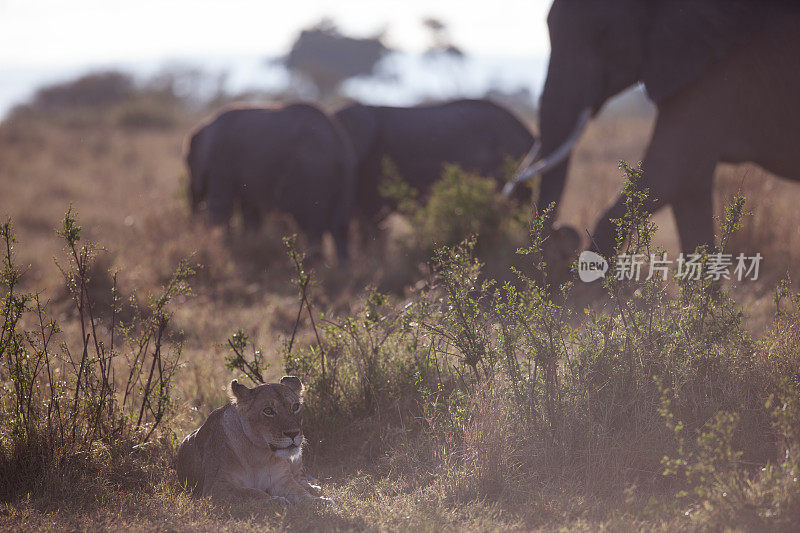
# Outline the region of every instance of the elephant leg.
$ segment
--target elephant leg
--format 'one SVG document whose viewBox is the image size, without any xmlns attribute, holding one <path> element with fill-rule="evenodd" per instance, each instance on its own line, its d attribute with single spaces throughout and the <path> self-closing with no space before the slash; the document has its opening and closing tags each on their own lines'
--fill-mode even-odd
<svg viewBox="0 0 800 533">
<path fill-rule="evenodd" d="M 303 206 L 303 209 L 294 213 L 294 217 L 301 232 L 306 236 L 307 242 L 307 257 L 310 263 L 315 263 L 324 258 L 323 249 L 323 236 L 325 229 L 319 214 L 314 212 L 317 204 Z"/>
<path fill-rule="evenodd" d="M 261 213 L 258 207 L 248 203 L 242 203 L 242 217 L 245 231 L 249 233 L 254 233 L 258 231 L 261 225 Z"/>
<path fill-rule="evenodd" d="M 699 245 L 708 245 L 710 249 L 714 244 L 713 212 L 712 189 L 709 182 L 701 186 L 684 192 L 673 201 L 672 208 L 678 231 L 682 250 L 686 253 L 692 253 Z"/>
<path fill-rule="evenodd" d="M 590 245 L 591 249 L 607 257 L 613 254 L 616 244 L 616 225 L 612 224 L 612 220 L 621 218 L 624 214 L 626 209 L 624 197 L 619 196 L 616 200 L 602 215 L 592 234 Z"/>
<path fill-rule="evenodd" d="M 713 175 L 716 164 L 716 152 L 710 145 L 700 150 L 691 150 L 687 147 L 677 148 L 668 163 L 660 162 L 659 166 L 651 166 L 650 175 L 645 175 L 645 181 L 661 180 L 653 183 L 651 190 L 655 195 L 662 194 L 665 202 L 671 204 L 679 236 L 682 251 L 692 253 L 698 245 L 714 246 L 713 211 L 712 191 L 713 187 Z M 668 186 L 661 186 L 661 182 L 666 182 Z M 677 181 L 677 187 L 671 185 Z"/>
<path fill-rule="evenodd" d="M 647 211 L 653 213 L 668 203 L 672 205 L 674 216 L 678 230 L 682 251 L 693 252 L 698 245 L 706 244 L 710 246 L 714 244 L 712 195 L 711 181 L 713 177 L 703 172 L 697 171 L 691 173 L 698 186 L 685 188 L 676 195 L 653 197 L 648 203 Z M 621 195 L 603 214 L 592 235 L 592 249 L 607 256 L 612 254 L 616 245 L 616 226 L 610 220 L 623 218 L 626 211 L 625 198 Z M 663 193 L 668 193 L 665 187 L 656 187 L 656 194 L 660 188 Z"/>
<path fill-rule="evenodd" d="M 212 225 L 228 225 L 232 215 L 235 201 L 234 194 L 234 186 L 225 174 L 211 174 L 209 181 L 208 201 L 209 221 Z"/>
<path fill-rule="evenodd" d="M 357 216 L 357 224 L 359 243 L 362 250 L 366 249 L 369 245 L 382 239 L 381 231 L 379 222 L 375 217 L 371 217 L 360 212 Z"/>
<path fill-rule="evenodd" d="M 344 225 L 340 224 L 331 229 L 331 234 L 334 240 L 338 260 L 342 262 L 346 261 L 348 257 L 349 233 L 349 225 Z"/>
<path fill-rule="evenodd" d="M 233 211 L 233 206 L 220 202 L 209 201 L 209 223 L 214 226 L 226 226 L 229 224 Z"/>
<path fill-rule="evenodd" d="M 668 204 L 675 206 L 675 216 L 683 249 L 692 250 L 698 244 L 713 244 L 713 224 L 711 204 L 711 193 L 714 170 L 719 152 L 714 140 L 719 137 L 714 128 L 714 122 L 703 121 L 704 112 L 691 102 L 678 102 L 660 110 L 652 138 L 642 165 L 643 173 L 641 187 L 649 190 L 646 210 L 651 213 Z M 625 199 L 621 196 L 604 214 L 593 235 L 596 248 L 602 253 L 611 254 L 615 243 L 615 228 L 610 219 L 621 218 L 625 213 Z M 704 123 L 710 127 L 703 129 Z"/>
<path fill-rule="evenodd" d="M 349 253 L 349 239 L 351 224 L 353 217 L 353 191 L 351 185 L 347 183 L 345 178 L 340 190 L 341 195 L 339 200 L 333 207 L 328 228 L 335 243 L 337 256 L 339 263 L 343 263 L 347 260 Z"/>
<path fill-rule="evenodd" d="M 709 102 L 702 96 L 688 90 L 682 97 L 674 98 L 660 108 L 652 139 L 647 151 L 643 164 L 645 186 L 650 188 L 651 196 L 671 205 L 678 230 L 682 251 L 692 252 L 700 244 L 714 245 L 712 196 L 714 169 L 721 153 L 720 140 L 728 135 L 726 125 L 718 118 L 724 114 L 714 101 Z"/>
<path fill-rule="evenodd" d="M 610 207 L 604 212 L 593 233 L 591 239 L 591 248 L 596 251 L 607 257 L 613 254 L 616 247 L 617 227 L 611 220 L 622 219 L 626 212 L 626 198 L 620 195 Z M 653 213 L 665 205 L 666 201 L 663 197 L 653 196 L 651 188 L 651 195 L 646 202 L 645 209 L 648 213 Z M 648 183 L 643 183 L 641 187 L 648 187 Z"/>
<path fill-rule="evenodd" d="M 314 231 L 305 231 L 308 239 L 308 247 L 307 258 L 309 263 L 313 264 L 321 262 L 324 258 L 324 254 L 322 236 L 322 232 Z"/>
</svg>

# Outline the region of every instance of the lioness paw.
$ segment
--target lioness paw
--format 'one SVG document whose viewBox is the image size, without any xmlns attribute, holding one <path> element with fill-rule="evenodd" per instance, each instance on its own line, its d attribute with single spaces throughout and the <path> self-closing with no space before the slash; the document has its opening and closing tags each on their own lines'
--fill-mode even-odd
<svg viewBox="0 0 800 533">
<path fill-rule="evenodd" d="M 315 505 L 333 508 L 336 508 L 336 502 L 331 498 L 320 496 L 315 497 L 311 497 L 306 500 L 315 504 Z"/>
</svg>

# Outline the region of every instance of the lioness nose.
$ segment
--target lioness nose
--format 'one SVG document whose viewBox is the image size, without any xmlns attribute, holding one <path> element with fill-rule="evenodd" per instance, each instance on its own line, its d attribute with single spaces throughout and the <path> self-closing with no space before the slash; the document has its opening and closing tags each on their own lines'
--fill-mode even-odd
<svg viewBox="0 0 800 533">
<path fill-rule="evenodd" d="M 284 435 L 290 438 L 290 439 L 294 439 L 298 434 L 299 436 L 300 431 L 284 431 Z"/>
</svg>

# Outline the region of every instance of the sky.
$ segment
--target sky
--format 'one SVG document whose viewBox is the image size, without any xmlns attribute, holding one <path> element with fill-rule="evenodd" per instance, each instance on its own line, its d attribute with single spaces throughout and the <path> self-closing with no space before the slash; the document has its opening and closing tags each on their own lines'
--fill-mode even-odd
<svg viewBox="0 0 800 533">
<path fill-rule="evenodd" d="M 448 24 L 453 41 L 470 54 L 485 56 L 546 56 L 549 48 L 545 19 L 551 0 L 497 0 L 491 2 L 468 0 L 313 0 L 282 2 L 271 0 L 64 0 L 0 0 L 0 69 L 164 59 L 203 55 L 216 56 L 251 54 L 279 55 L 286 52 L 299 29 L 310 25 L 325 16 L 331 17 L 346 34 L 371 35 L 386 27 L 388 44 L 407 51 L 421 51 L 427 46 L 429 36 L 419 21 L 424 17 L 437 17 Z"/>
</svg>

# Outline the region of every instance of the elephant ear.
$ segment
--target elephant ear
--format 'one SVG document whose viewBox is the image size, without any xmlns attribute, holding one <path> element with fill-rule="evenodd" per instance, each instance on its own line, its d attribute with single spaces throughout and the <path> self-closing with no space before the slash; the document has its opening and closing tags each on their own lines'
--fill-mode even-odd
<svg viewBox="0 0 800 533">
<path fill-rule="evenodd" d="M 660 0 L 651 5 L 651 18 L 646 40 L 646 52 L 642 78 L 650 98 L 659 103 L 699 77 L 714 63 L 725 57 L 735 47 L 751 40 L 756 32 L 765 25 L 768 10 L 765 6 L 773 3 L 749 0 Z"/>
</svg>

